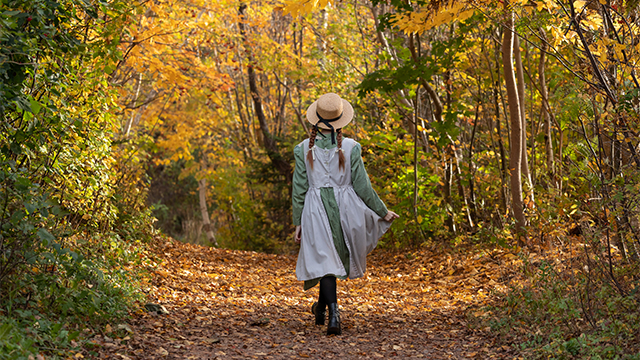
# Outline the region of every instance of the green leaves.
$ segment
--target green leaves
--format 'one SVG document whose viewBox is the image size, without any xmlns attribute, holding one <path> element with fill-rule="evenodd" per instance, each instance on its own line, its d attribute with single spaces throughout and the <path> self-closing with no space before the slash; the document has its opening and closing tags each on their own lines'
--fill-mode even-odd
<svg viewBox="0 0 640 360">
<path fill-rule="evenodd" d="M 402 38 L 392 43 L 393 50 L 397 55 L 397 59 L 384 52 L 380 53 L 379 60 L 388 66 L 368 73 L 358 87 L 358 96 L 362 98 L 376 89 L 386 93 L 391 93 L 401 90 L 408 89 L 422 81 L 431 82 L 434 75 L 444 72 L 454 64 L 458 56 L 458 52 L 463 43 L 463 37 L 459 34 L 444 40 L 432 41 L 430 51 L 423 54 L 417 54 L 418 58 L 414 61 L 412 54 Z"/>
<path fill-rule="evenodd" d="M 386 69 L 375 71 L 366 75 L 364 79 L 358 87 L 359 91 L 357 96 L 361 97 L 365 97 L 367 93 L 371 92 L 375 90 L 380 90 L 387 93 L 391 93 L 408 88 L 408 86 L 418 84 L 423 78 L 429 81 L 434 73 L 434 68 L 421 64 L 417 64 L 410 62 L 398 67 L 394 70 Z"/>
<path fill-rule="evenodd" d="M 55 237 L 45 229 L 42 228 L 38 230 L 37 233 L 38 236 L 45 246 L 46 246 L 55 239 Z"/>
<path fill-rule="evenodd" d="M 117 39 L 107 37 L 122 32 L 123 22 L 132 10 L 132 5 L 126 2 L 105 2 L 57 0 L 8 0 L 0 3 L 0 158 L 0 216 L 3 220 L 0 232 L 0 357 L 27 358 L 40 347 L 68 349 L 80 333 L 67 327 L 69 318 L 86 326 L 126 314 L 132 292 L 124 271 L 111 270 L 122 261 L 131 261 L 129 254 L 140 254 L 125 247 L 120 240 L 114 242 L 117 251 L 97 246 L 89 253 L 89 245 L 76 246 L 77 234 L 90 237 L 99 230 L 110 232 L 117 216 L 115 192 L 117 184 L 111 138 L 117 117 L 114 110 L 115 93 L 110 87 L 103 67 L 114 67 L 119 56 Z M 132 220 L 144 230 L 151 220 L 145 212 Z M 100 253 L 102 258 L 89 262 L 86 255 Z M 121 288 L 115 289 L 114 281 L 122 282 Z M 130 230 L 131 224 L 117 230 Z M 143 231 L 135 230 L 131 235 L 138 235 Z"/>
</svg>

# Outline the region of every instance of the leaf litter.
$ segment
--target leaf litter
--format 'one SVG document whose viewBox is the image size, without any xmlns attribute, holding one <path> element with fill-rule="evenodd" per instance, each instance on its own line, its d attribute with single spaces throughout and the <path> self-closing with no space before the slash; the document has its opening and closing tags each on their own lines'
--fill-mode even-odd
<svg viewBox="0 0 640 360">
<path fill-rule="evenodd" d="M 457 359 L 514 358 L 518 355 L 515 347 L 504 343 L 500 335 L 492 333 L 489 327 L 473 326 L 469 323 L 475 312 L 483 313 L 482 307 L 495 299 L 495 291 L 504 292 L 510 280 L 517 272 L 518 258 L 504 249 L 449 251 L 423 249 L 402 253 L 378 249 L 368 256 L 368 273 L 364 278 L 338 282 L 338 300 L 341 312 L 343 334 L 339 336 L 325 336 L 326 326 L 315 326 L 310 309 L 317 296 L 317 287 L 305 292 L 295 277 L 296 255 L 278 255 L 220 249 L 182 243 L 172 239 L 164 239 L 154 249 L 159 261 L 152 270 L 148 293 L 149 303 L 134 314 L 129 324 L 119 324 L 96 336 L 83 351 L 83 356 L 118 359 L 297 359 L 311 358 L 334 359 L 404 358 Z"/>
</svg>

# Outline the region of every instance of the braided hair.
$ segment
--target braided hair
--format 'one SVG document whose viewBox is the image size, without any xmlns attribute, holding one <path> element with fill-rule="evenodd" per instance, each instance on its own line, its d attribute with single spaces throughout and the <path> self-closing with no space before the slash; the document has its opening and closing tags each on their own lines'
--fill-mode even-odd
<svg viewBox="0 0 640 360">
<path fill-rule="evenodd" d="M 318 130 L 317 126 L 313 126 L 311 130 L 310 136 L 309 139 L 309 150 L 307 154 L 307 159 L 309 163 L 310 168 L 313 169 L 313 153 L 312 155 L 313 150 L 312 150 L 315 144 L 315 140 L 317 135 L 317 130 Z"/>
<path fill-rule="evenodd" d="M 342 133 L 342 129 L 340 128 L 341 129 L 337 129 L 336 134 L 337 132 L 337 143 L 339 159 L 339 169 L 344 170 L 345 166 L 345 160 L 342 148 L 342 140 L 343 138 Z"/>
<path fill-rule="evenodd" d="M 313 126 L 310 134 L 309 141 L 309 150 L 307 154 L 307 159 L 309 163 L 310 168 L 313 169 L 313 150 L 312 150 L 315 145 L 315 141 L 317 134 L 318 129 L 317 126 Z M 337 136 L 336 141 L 337 139 L 337 144 L 339 160 L 339 169 L 344 170 L 345 166 L 345 158 L 342 149 L 342 138 L 343 140 L 342 132 L 342 128 L 336 130 Z"/>
</svg>

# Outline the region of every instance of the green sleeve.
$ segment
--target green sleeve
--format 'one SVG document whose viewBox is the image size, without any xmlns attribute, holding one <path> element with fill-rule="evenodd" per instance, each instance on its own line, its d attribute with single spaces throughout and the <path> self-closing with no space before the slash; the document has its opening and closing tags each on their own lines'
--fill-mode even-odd
<svg viewBox="0 0 640 360">
<path fill-rule="evenodd" d="M 306 171 L 306 165 L 304 159 L 304 153 L 302 146 L 298 145 L 294 149 L 295 166 L 292 183 L 292 205 L 293 225 L 301 225 L 301 219 L 302 211 L 304 206 L 305 196 L 309 186 Z"/>
<path fill-rule="evenodd" d="M 381 217 L 387 216 L 388 211 L 385 205 L 381 200 L 378 195 L 372 187 L 371 183 L 365 168 L 361 155 L 361 149 L 360 144 L 356 143 L 352 150 L 350 159 L 351 163 L 351 176 L 352 184 L 357 195 L 363 200 L 365 204 Z"/>
</svg>

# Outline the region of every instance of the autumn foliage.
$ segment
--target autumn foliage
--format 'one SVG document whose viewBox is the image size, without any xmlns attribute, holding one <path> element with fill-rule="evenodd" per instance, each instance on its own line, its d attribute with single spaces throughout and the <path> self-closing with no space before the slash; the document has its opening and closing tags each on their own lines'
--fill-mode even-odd
<svg viewBox="0 0 640 360">
<path fill-rule="evenodd" d="M 611 0 L 445 2 L 289 0 L 279 2 L 191 1 L 109 2 L 25 0 L 0 3 L 0 291 L 0 357 L 56 356 L 68 350 L 83 356 L 137 356 L 162 340 L 172 339 L 156 356 L 215 353 L 219 356 L 385 356 L 613 358 L 638 355 L 638 268 L 640 253 L 638 81 L 635 67 L 640 59 L 637 3 Z M 363 157 L 376 192 L 401 217 L 381 241 L 368 279 L 344 283 L 347 328 L 353 340 L 324 339 L 306 320 L 310 296 L 301 292 L 291 277 L 296 246 L 291 239 L 290 188 L 293 146 L 309 135 L 304 110 L 320 95 L 331 90 L 353 103 L 357 115 L 344 133 L 363 144 Z M 170 315 L 162 317 L 140 311 L 147 300 L 169 307 Z M 376 331 L 386 323 L 403 332 Z M 285 333 L 286 339 L 276 342 L 268 333 Z M 158 235 L 158 230 L 188 244 L 179 243 Z M 380 337 L 394 338 L 378 346 Z"/>
</svg>

